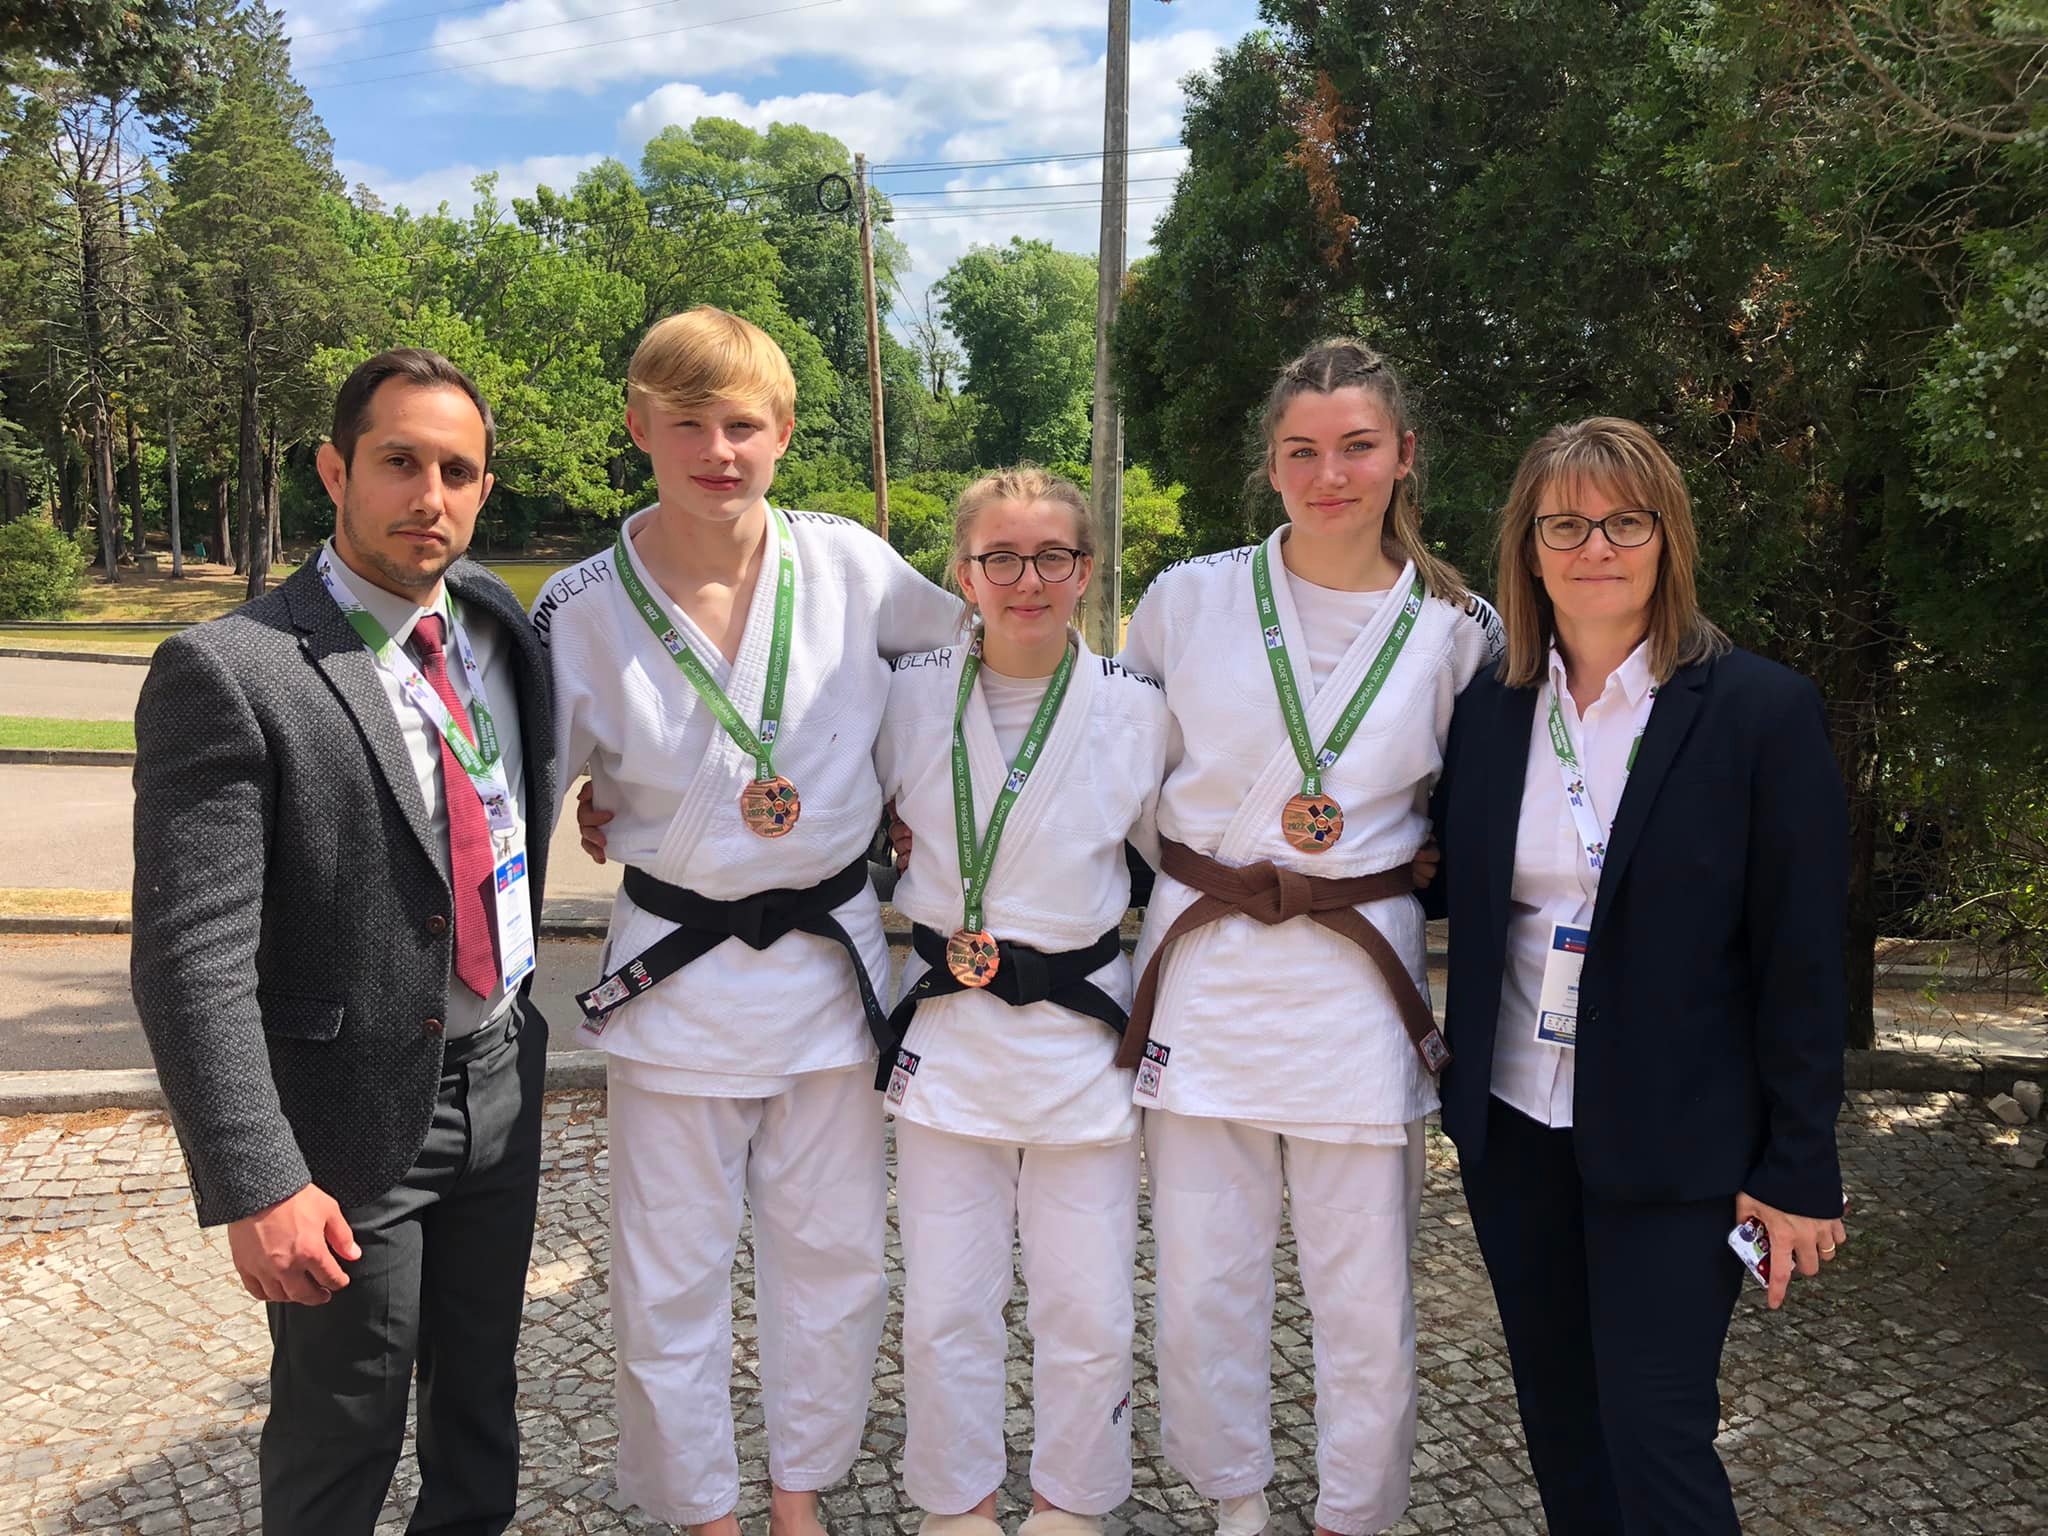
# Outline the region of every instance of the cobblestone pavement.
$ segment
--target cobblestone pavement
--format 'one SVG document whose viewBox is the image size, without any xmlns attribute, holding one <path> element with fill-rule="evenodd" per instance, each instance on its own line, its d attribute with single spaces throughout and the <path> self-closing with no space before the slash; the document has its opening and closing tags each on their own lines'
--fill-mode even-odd
<svg viewBox="0 0 2048 1536">
<path fill-rule="evenodd" d="M 1973 1098 L 1877 1093 L 1854 1095 L 1842 1128 L 1846 1167 L 1859 1204 L 1850 1246 L 1821 1283 L 1795 1283 L 1793 1305 L 1774 1317 L 1746 1294 L 1729 1346 L 1723 1447 L 1751 1533 L 2040 1532 L 2048 1526 L 2048 1176 L 2009 1167 L 2003 1130 Z M 264 1408 L 267 1341 L 261 1313 L 232 1281 L 224 1238 L 196 1230 L 177 1151 L 162 1116 L 114 1112 L 0 1121 L 0 1533 L 256 1531 L 254 1446 Z M 662 1529 L 619 1504 L 609 1478 L 614 1437 L 605 1295 L 606 1170 L 602 1095 L 566 1094 L 548 1103 L 547 1162 L 522 1357 L 526 1497 L 515 1528 L 544 1535 Z M 1417 1262 L 1423 1391 L 1414 1503 L 1402 1532 L 1510 1533 L 1540 1531 L 1494 1311 L 1459 1197 L 1451 1148 L 1436 1135 Z M 1275 1536 L 1306 1533 L 1314 1494 L 1310 1331 L 1289 1246 L 1284 1252 L 1274 1356 Z M 902 1381 L 893 1318 L 877 1377 L 865 1455 L 826 1503 L 837 1536 L 877 1536 L 916 1529 L 896 1484 Z M 1107 1526 L 1116 1535 L 1206 1531 L 1193 1493 L 1162 1462 L 1149 1362 L 1141 1359 L 1136 1404 L 1137 1494 Z M 751 1482 L 741 1512 L 751 1534 L 765 1529 L 765 1474 L 746 1272 L 737 1298 L 736 1405 Z M 1006 1521 L 1027 1497 L 1029 1353 L 1019 1293 L 1012 1303 L 1012 1475 L 1003 1500 Z M 414 1489 L 407 1463 L 379 1531 L 399 1532 Z M 1149 1245 L 1141 1256 L 1140 1296 L 1151 1294 Z"/>
</svg>

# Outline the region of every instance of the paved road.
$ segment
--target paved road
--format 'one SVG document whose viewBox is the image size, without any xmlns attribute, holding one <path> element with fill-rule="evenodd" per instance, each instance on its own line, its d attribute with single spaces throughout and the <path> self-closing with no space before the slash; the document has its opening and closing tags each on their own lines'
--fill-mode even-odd
<svg viewBox="0 0 2048 1536">
<path fill-rule="evenodd" d="M 0 816 L 0 887 L 68 888 L 99 891 L 127 891 L 133 883 L 132 826 L 134 802 L 130 769 L 0 765 L 0 806 L 36 808 L 35 816 Z M 554 831 L 548 891 L 550 910 L 565 915 L 607 916 L 621 875 L 617 865 L 594 866 L 575 843 L 573 816 L 565 814 Z M 123 670 L 87 666 L 86 671 Z"/>
<path fill-rule="evenodd" d="M 1722 1442 L 1750 1536 L 1956 1536 L 2048 1530 L 2048 1201 L 2048 1175 L 2006 1168 L 1982 1104 L 1958 1097 L 1857 1094 L 1843 1116 L 1844 1168 L 1861 1201 L 1845 1256 L 1774 1316 L 1746 1293 L 1729 1342 Z M 255 1533 L 255 1444 L 267 1398 L 264 1315 L 231 1280 L 223 1235 L 196 1230 L 173 1141 L 160 1115 L 109 1113 L 0 1123 L 0 1530 L 43 1536 L 84 1531 Z M 526 1536 L 660 1531 L 615 1494 L 611 1335 L 606 1308 L 606 1152 L 602 1094 L 557 1095 L 548 1105 L 542 1204 L 522 1344 L 523 1504 L 514 1526 Z M 1417 1254 L 1422 1400 L 1413 1505 L 1399 1532 L 1507 1536 L 1540 1531 L 1494 1310 L 1460 1200 L 1450 1147 L 1436 1136 Z M 1272 1380 L 1278 1463 L 1271 1536 L 1303 1536 L 1314 1494 L 1310 1331 L 1290 1242 L 1283 1243 Z M 892 1304 L 861 1461 L 826 1501 L 835 1536 L 898 1536 L 917 1524 L 895 1481 L 901 1443 L 900 1256 L 891 1236 Z M 1149 1342 L 1152 1251 L 1141 1245 L 1135 1497 L 1106 1523 L 1110 1536 L 1200 1536 L 1193 1492 L 1163 1463 Z M 735 1295 L 735 1401 L 745 1486 L 740 1513 L 755 1533 L 765 1526 L 765 1481 L 749 1247 L 744 1242 Z M 1026 1491 L 1030 1348 L 1019 1295 L 1010 1299 L 1011 1471 L 1001 1514 L 1014 1523 Z M 397 1536 L 416 1487 L 408 1456 L 378 1532 Z"/>
<path fill-rule="evenodd" d="M 131 720 L 146 672 L 144 668 L 95 663 L 0 657 L 0 714 L 85 720 Z"/>
<path fill-rule="evenodd" d="M 129 996 L 129 941 L 126 935 L 54 936 L 0 934 L 0 1072 L 151 1067 L 152 1061 Z M 542 941 L 535 995 L 552 1025 L 551 1050 L 579 1049 L 573 994 L 597 981 L 598 939 Z"/>
</svg>

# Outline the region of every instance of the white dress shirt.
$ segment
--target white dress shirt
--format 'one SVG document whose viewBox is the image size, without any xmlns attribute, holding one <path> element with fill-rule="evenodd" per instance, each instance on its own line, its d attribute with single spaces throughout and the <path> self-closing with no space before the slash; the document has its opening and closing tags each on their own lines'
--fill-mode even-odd
<svg viewBox="0 0 2048 1536">
<path fill-rule="evenodd" d="M 1646 640 L 1610 675 L 1600 696 L 1581 716 L 1570 694 L 1563 660 L 1552 648 L 1548 683 L 1536 701 L 1516 843 L 1501 1003 L 1496 1026 L 1491 1086 L 1493 1095 L 1543 1125 L 1559 1129 L 1573 1125 L 1575 1050 L 1536 1040 L 1538 1005 L 1554 924 L 1587 927 L 1592 917 L 1598 889 L 1568 804 L 1548 725 L 1551 698 L 1557 699 L 1581 764 L 1595 816 L 1604 828 L 1611 828 L 1626 782 L 1632 747 L 1648 720 L 1656 693 Z"/>
<path fill-rule="evenodd" d="M 515 820 L 522 846 L 527 836 L 523 748 L 512 644 L 494 619 L 472 606 L 462 610 L 462 625 L 482 674 L 488 704 L 497 728 Z M 448 674 L 458 699 L 467 707 L 471 701 L 465 670 L 457 659 L 448 589 L 440 584 L 432 607 L 419 607 L 410 599 L 387 591 L 351 570 L 336 551 L 331 565 L 336 578 L 419 666 L 419 654 L 409 643 L 418 620 L 431 612 L 443 617 Z M 449 846 L 449 823 L 439 729 L 406 697 L 396 675 L 378 665 L 376 672 L 399 726 L 437 845 L 446 853 Z M 451 974 L 445 1005 L 445 1038 L 454 1039 L 481 1029 L 505 1009 L 509 1000 L 500 983 L 488 997 L 478 997 Z M 459 793 L 475 793 L 465 778 L 457 787 Z"/>
</svg>

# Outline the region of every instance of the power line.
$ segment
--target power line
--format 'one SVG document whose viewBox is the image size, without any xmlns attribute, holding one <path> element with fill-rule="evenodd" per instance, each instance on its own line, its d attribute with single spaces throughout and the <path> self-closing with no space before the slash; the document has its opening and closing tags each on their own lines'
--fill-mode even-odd
<svg viewBox="0 0 2048 1536">
<path fill-rule="evenodd" d="M 942 189 L 912 189 L 885 193 L 890 199 L 916 197 L 949 197 L 979 195 L 1002 192 L 1039 191 L 1059 193 L 1088 188 L 1098 188 L 1103 184 L 1100 180 L 1068 183 L 1002 184 L 983 187 Z M 1127 184 L 1134 185 L 1176 182 L 1177 176 L 1134 178 Z"/>
<path fill-rule="evenodd" d="M 802 3 L 764 11 L 726 17 L 650 32 L 536 51 L 528 54 L 475 60 L 380 76 L 307 83 L 309 89 L 343 88 L 417 78 L 441 73 L 522 62 L 580 51 L 671 36 L 719 26 L 813 10 L 841 4 L 843 0 L 806 0 Z"/>
<path fill-rule="evenodd" d="M 497 32 L 476 35 L 451 42 L 429 44 L 372 55 L 357 56 L 342 60 L 324 61 L 325 65 L 356 64 L 469 47 L 473 44 L 545 30 L 552 30 L 681 4 L 684 0 L 644 0 L 640 4 Z"/>
<path fill-rule="evenodd" d="M 883 163 L 871 166 L 871 170 L 891 174 L 919 174 L 958 169 L 966 169 L 1096 159 L 1102 158 L 1102 150 L 1096 150 L 997 159 Z M 1186 148 L 1181 143 L 1128 149 L 1125 153 L 1131 155 L 1172 152 Z"/>
<path fill-rule="evenodd" d="M 377 30 L 401 24 L 432 19 L 441 16 L 487 9 L 504 4 L 506 0 L 473 0 L 473 3 L 453 6 L 438 10 L 390 17 L 305 33 L 287 31 L 295 43 L 320 38 L 370 30 Z"/>
<path fill-rule="evenodd" d="M 1068 202 L 1032 202 L 1003 205 L 992 205 L 961 211 L 938 213 L 913 213 L 894 219 L 892 223 L 922 222 L 980 217 L 997 214 L 1005 214 L 1072 211 L 1100 207 L 1101 198 Z M 1170 202 L 1171 196 L 1128 199 L 1128 206 L 1136 206 Z"/>
</svg>

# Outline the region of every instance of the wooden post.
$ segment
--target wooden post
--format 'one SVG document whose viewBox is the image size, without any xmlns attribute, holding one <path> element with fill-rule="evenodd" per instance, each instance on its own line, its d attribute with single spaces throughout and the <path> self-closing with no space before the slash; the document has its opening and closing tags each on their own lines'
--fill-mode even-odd
<svg viewBox="0 0 2048 1536">
<path fill-rule="evenodd" d="M 864 285 L 869 383 L 871 400 L 872 474 L 876 506 L 876 533 L 886 541 L 888 537 L 887 473 L 882 372 L 876 287 L 874 274 L 872 230 L 865 154 L 856 154 L 856 196 L 858 206 L 861 262 Z"/>
<path fill-rule="evenodd" d="M 1110 0 L 1106 68 L 1091 464 L 1091 485 L 1097 549 L 1093 588 L 1095 596 L 1089 627 L 1090 642 L 1099 655 L 1115 655 L 1121 644 L 1122 429 L 1111 373 L 1110 339 L 1125 271 L 1127 172 L 1127 124 L 1130 0 Z"/>
</svg>

